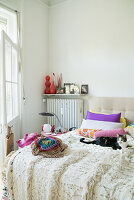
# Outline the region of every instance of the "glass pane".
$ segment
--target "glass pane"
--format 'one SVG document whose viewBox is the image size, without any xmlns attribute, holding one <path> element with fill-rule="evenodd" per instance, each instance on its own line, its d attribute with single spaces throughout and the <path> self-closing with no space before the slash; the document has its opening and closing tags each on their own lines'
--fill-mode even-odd
<svg viewBox="0 0 134 200">
<path fill-rule="evenodd" d="M 3 29 L 6 33 L 7 29 L 7 28 L 5 24 L 1 24 L 0 22 L 0 33 Z"/>
<path fill-rule="evenodd" d="M 17 57 L 17 53 L 15 49 L 12 48 L 12 80 L 13 82 L 17 82 L 17 80 L 18 76 L 17 78 L 18 70 Z"/>
<path fill-rule="evenodd" d="M 11 46 L 6 40 L 5 49 L 5 59 L 6 73 L 6 81 L 11 81 Z"/>
<path fill-rule="evenodd" d="M 13 117 L 14 119 L 17 115 L 18 117 L 18 85 L 13 83 L 12 84 L 12 93 L 13 107 Z"/>
<path fill-rule="evenodd" d="M 6 9 L 5 9 L 1 7 L 0 8 L 0 16 L 5 19 L 0 21 L 3 21 L 3 27 L 4 25 L 8 28 L 5 29 L 7 29 L 7 33 L 8 35 L 11 39 L 12 41 L 13 39 L 14 43 L 17 43 L 17 16 L 16 12 L 11 12 Z M 5 1 L 7 0 L 3 0 Z"/>
<path fill-rule="evenodd" d="M 0 23 L 0 41 L 1 39 L 1 32 L 3 29 L 6 33 L 7 32 L 7 28 L 6 25 Z"/>
<path fill-rule="evenodd" d="M 10 83 L 6 83 L 6 101 L 7 115 L 7 121 L 10 122 L 8 121 L 12 120 L 12 86 L 11 88 L 12 84 Z"/>
</svg>

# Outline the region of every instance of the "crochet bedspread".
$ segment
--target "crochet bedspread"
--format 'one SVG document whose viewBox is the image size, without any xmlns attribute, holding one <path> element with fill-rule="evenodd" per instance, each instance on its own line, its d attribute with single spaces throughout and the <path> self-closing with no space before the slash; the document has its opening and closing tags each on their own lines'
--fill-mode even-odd
<svg viewBox="0 0 134 200">
<path fill-rule="evenodd" d="M 34 156 L 32 155 L 30 146 L 19 150 L 13 154 L 9 161 L 7 171 L 8 190 L 9 190 L 11 200 L 80 200 L 134 200 L 134 149 L 113 150 L 110 148 L 93 145 L 84 144 L 79 142 L 79 138 L 74 131 L 65 134 L 58 137 L 62 139 L 62 141 L 70 146 L 65 150 L 65 156 L 61 158 L 44 158 L 41 156 Z M 134 148 L 134 141 L 131 139 L 129 143 L 133 143 Z"/>
</svg>

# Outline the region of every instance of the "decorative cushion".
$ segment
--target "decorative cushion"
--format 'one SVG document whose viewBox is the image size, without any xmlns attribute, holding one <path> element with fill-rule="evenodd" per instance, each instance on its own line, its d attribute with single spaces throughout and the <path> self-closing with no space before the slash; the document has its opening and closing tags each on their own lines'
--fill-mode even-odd
<svg viewBox="0 0 134 200">
<path fill-rule="evenodd" d="M 113 114 L 106 114 L 96 113 L 88 111 L 87 110 L 87 114 L 86 119 L 92 120 L 105 121 L 114 122 L 118 122 L 119 124 L 120 121 L 121 113 Z"/>
<path fill-rule="evenodd" d="M 50 158 L 63 157 L 64 155 L 64 151 L 67 147 L 67 145 L 63 143 L 61 139 L 54 137 L 50 136 L 48 137 L 39 137 L 33 142 L 31 146 L 32 150 L 32 154 L 36 156 L 37 155 L 41 155 L 45 157 Z"/>
<path fill-rule="evenodd" d="M 126 119 L 123 117 L 120 118 L 120 123 L 123 123 L 124 124 L 123 128 L 125 128 L 127 123 L 126 124 Z"/>
<path fill-rule="evenodd" d="M 113 122 L 103 121 L 91 120 L 87 120 L 83 119 L 82 123 L 80 128 L 83 129 L 90 129 L 101 130 L 99 129 L 105 130 L 109 130 L 117 128 L 122 128 L 124 124 L 120 123 Z"/>
<path fill-rule="evenodd" d="M 109 130 L 99 131 L 95 132 L 94 137 L 95 139 L 99 137 L 113 137 L 117 138 L 117 135 L 124 135 L 127 133 L 123 130 L 125 129 L 119 128 L 111 130 Z"/>
<path fill-rule="evenodd" d="M 123 128 L 127 127 L 126 126 L 126 119 L 124 117 L 120 117 L 120 123 L 123 123 L 124 124 Z M 90 112 L 95 113 L 101 114 L 110 115 L 106 113 L 97 112 L 93 110 L 90 110 Z"/>
<path fill-rule="evenodd" d="M 130 135 L 134 138 L 134 121 L 133 123 L 126 127 L 124 130 Z"/>
<path fill-rule="evenodd" d="M 77 128 L 76 134 L 77 134 L 81 136 L 87 137 L 90 138 L 88 137 L 94 138 L 95 131 L 96 132 L 102 130 L 100 129 L 101 130 L 87 129 L 83 129 L 79 128 L 78 130 Z"/>
</svg>

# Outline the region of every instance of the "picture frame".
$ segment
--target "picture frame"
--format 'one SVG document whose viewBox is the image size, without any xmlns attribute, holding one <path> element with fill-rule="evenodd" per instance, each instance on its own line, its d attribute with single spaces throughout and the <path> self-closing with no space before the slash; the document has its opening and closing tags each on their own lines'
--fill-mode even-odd
<svg viewBox="0 0 134 200">
<path fill-rule="evenodd" d="M 74 84 L 70 84 L 70 94 L 74 94 Z"/>
<path fill-rule="evenodd" d="M 80 92 L 78 85 L 74 85 L 74 94 L 79 94 Z"/>
<path fill-rule="evenodd" d="M 74 94 L 74 83 L 64 83 L 65 93 L 66 94 Z"/>
<path fill-rule="evenodd" d="M 88 84 L 83 84 L 85 85 L 81 85 L 81 94 L 88 94 Z"/>
<path fill-rule="evenodd" d="M 65 88 L 58 88 L 56 92 L 56 94 L 64 94 L 65 92 Z"/>
<path fill-rule="evenodd" d="M 68 83 L 64 83 L 65 93 L 66 94 L 70 94 L 70 84 Z"/>
</svg>

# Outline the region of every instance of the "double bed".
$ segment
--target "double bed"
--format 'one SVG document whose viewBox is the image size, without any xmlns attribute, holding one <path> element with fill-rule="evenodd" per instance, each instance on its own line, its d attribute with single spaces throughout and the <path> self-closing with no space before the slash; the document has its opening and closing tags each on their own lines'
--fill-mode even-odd
<svg viewBox="0 0 134 200">
<path fill-rule="evenodd" d="M 68 147 L 65 151 L 64 157 L 58 158 L 44 158 L 41 156 L 33 156 L 30 146 L 20 149 L 13 154 L 8 162 L 7 173 L 8 190 L 10 195 L 10 199 L 19 200 L 133 200 L 134 198 L 134 140 L 128 135 L 128 143 L 133 146 L 130 148 L 124 148 L 121 150 L 114 150 L 109 147 L 102 147 L 90 144 L 91 145 L 80 143 L 80 136 L 76 135 L 76 131 L 72 131 L 58 137 L 63 140 L 62 141 L 68 145 Z M 114 113 L 121 112 L 123 116 L 127 119 L 127 123 L 130 123 L 134 121 L 134 98 L 100 98 L 90 97 L 88 101 L 89 105 L 89 108 L 94 110 L 109 113 Z"/>
</svg>

